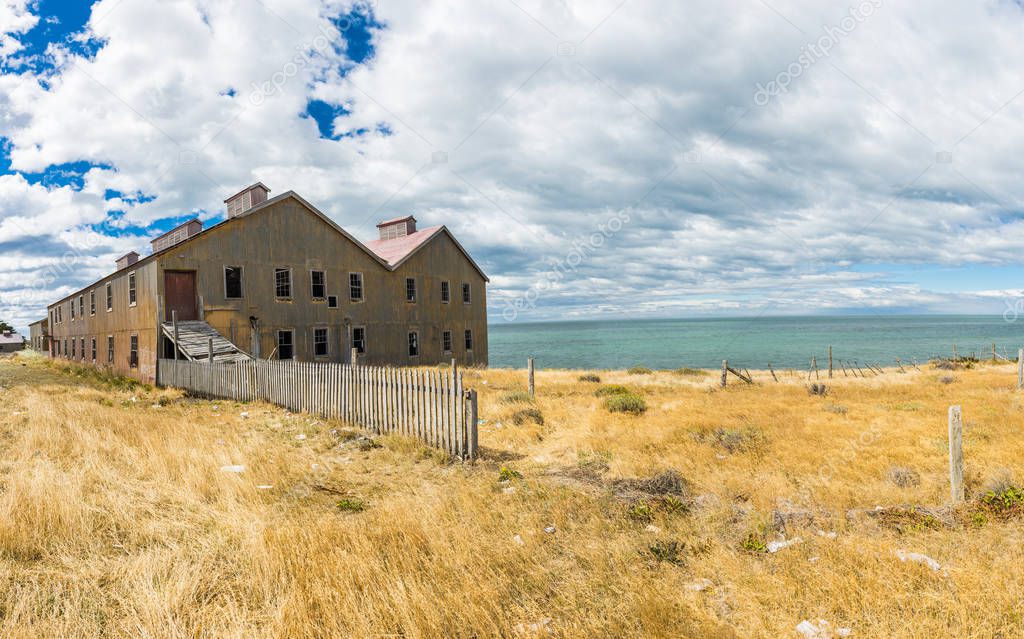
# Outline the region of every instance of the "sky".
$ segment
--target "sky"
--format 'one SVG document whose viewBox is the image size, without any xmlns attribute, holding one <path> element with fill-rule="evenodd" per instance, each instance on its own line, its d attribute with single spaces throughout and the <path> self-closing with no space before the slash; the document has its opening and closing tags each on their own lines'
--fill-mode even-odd
<svg viewBox="0 0 1024 639">
<path fill-rule="evenodd" d="M 413 213 L 422 225 L 446 224 L 488 274 L 489 319 L 495 322 L 559 319 L 889 313 L 1024 313 L 1024 179 L 1024 64 L 1024 10 L 1019 2 L 836 2 L 817 0 L 498 0 L 480 1 L 330 0 L 0 0 L 0 317 L 22 328 L 45 314 L 45 305 L 111 272 L 115 258 L 134 249 L 146 255 L 151 238 L 196 215 L 209 225 L 223 219 L 225 197 L 258 180 L 278 194 L 293 189 L 362 240 L 374 238 L 376 221 Z"/>
</svg>

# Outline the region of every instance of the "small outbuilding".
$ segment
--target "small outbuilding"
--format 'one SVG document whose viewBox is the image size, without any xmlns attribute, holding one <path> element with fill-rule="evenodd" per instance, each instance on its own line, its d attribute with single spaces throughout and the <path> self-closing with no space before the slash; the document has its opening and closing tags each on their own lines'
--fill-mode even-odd
<svg viewBox="0 0 1024 639">
<path fill-rule="evenodd" d="M 15 332 L 4 332 L 0 334 L 0 353 L 10 353 L 24 350 L 25 346 L 25 341 L 22 335 Z"/>
</svg>

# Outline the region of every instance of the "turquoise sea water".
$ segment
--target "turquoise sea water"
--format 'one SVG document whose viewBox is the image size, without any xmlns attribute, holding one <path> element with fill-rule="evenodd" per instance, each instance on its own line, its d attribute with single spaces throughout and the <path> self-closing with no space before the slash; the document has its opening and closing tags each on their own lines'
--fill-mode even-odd
<svg viewBox="0 0 1024 639">
<path fill-rule="evenodd" d="M 852 317 L 793 317 L 588 321 L 497 324 L 489 326 L 490 366 L 524 368 L 528 356 L 534 356 L 540 368 L 620 369 L 635 365 L 664 369 L 684 367 L 719 368 L 723 358 L 740 367 L 763 369 L 770 364 L 777 368 L 807 368 L 812 356 L 817 356 L 819 367 L 827 364 L 827 347 L 833 345 L 834 358 L 894 366 L 895 359 L 923 361 L 936 356 L 951 356 L 954 342 L 960 355 L 990 356 L 993 341 L 999 353 L 1014 358 L 1024 343 L 1024 316 L 1018 319 L 993 316 L 856 316 Z"/>
</svg>

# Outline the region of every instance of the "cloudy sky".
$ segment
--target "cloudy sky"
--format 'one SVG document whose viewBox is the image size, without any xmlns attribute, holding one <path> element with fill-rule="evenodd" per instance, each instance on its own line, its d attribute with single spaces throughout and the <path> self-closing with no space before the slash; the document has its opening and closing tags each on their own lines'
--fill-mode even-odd
<svg viewBox="0 0 1024 639">
<path fill-rule="evenodd" d="M 1024 297 L 1022 198 L 1024 194 L 1024 10 L 1018 2 L 835 2 L 784 0 L 520 0 L 450 1 L 220 0 L 0 1 L 0 317 L 21 326 L 43 315 L 46 303 L 105 274 L 119 256 L 192 215 L 212 224 L 223 217 L 223 198 L 256 179 L 278 192 L 294 189 L 359 237 L 372 238 L 375 221 L 412 212 L 423 225 L 447 224 L 492 277 L 488 301 L 493 321 L 609 317 L 918 312 L 1001 313 Z"/>
</svg>

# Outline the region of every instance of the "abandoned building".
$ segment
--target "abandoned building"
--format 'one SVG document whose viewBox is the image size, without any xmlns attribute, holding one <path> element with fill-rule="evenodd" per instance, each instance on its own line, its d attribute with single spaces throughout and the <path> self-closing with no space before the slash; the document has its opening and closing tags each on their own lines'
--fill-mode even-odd
<svg viewBox="0 0 1024 639">
<path fill-rule="evenodd" d="M 22 335 L 14 332 L 4 332 L 0 334 L 0 353 L 9 353 L 24 350 L 25 346 L 25 341 Z"/>
<path fill-rule="evenodd" d="M 48 318 L 44 318 L 29 325 L 30 333 L 30 347 L 34 350 L 46 353 L 49 352 L 49 341 Z"/>
<path fill-rule="evenodd" d="M 142 257 L 135 251 L 117 259 L 115 272 L 49 306 L 47 319 L 50 355 L 89 363 L 146 381 L 155 381 L 157 360 L 162 357 L 209 361 L 211 339 L 214 363 L 253 358 L 349 363 L 354 350 L 359 364 L 414 366 L 457 360 L 461 365 L 487 365 L 486 275 L 444 225 L 420 229 L 411 215 L 379 223 L 379 238 L 363 244 L 293 191 L 268 199 L 269 189 L 259 182 L 226 199 L 226 220 L 205 229 L 199 219 L 192 220 L 152 240 L 152 254 Z"/>
</svg>

